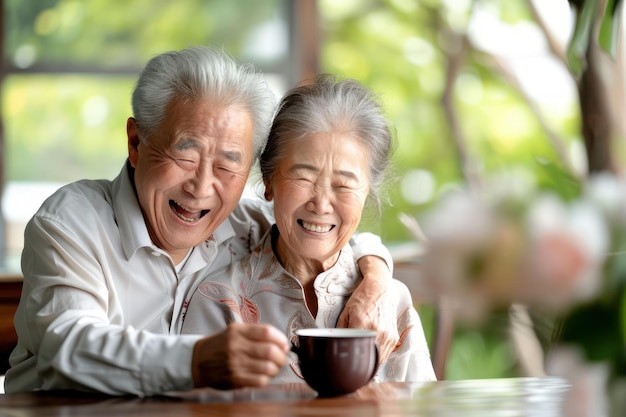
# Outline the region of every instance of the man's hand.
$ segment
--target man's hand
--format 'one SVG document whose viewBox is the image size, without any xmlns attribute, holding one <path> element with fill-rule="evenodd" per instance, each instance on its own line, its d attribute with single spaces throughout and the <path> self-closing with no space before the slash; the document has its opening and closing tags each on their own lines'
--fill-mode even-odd
<svg viewBox="0 0 626 417">
<path fill-rule="evenodd" d="M 348 301 L 338 320 L 337 327 L 344 327 L 372 329 L 377 331 L 376 343 L 379 354 L 379 363 L 386 361 L 390 354 L 395 348 L 399 340 L 399 335 L 397 329 L 397 301 L 395 296 L 388 266 L 381 258 L 374 256 L 366 256 L 358 260 L 360 270 L 363 275 L 363 281 L 356 289 Z"/>
<path fill-rule="evenodd" d="M 211 387 L 219 389 L 231 389 L 241 387 L 258 387 L 267 385 L 271 378 L 275 376 L 286 363 L 286 355 L 290 348 L 287 338 L 277 328 L 267 325 L 233 323 L 225 330 L 219 334 L 201 339 L 195 344 L 192 359 L 192 374 L 194 387 Z"/>
</svg>

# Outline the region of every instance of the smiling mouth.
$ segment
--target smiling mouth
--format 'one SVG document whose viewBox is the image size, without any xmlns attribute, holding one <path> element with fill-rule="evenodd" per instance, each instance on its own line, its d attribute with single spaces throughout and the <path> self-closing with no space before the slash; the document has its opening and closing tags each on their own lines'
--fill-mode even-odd
<svg viewBox="0 0 626 417">
<path fill-rule="evenodd" d="M 197 221 L 207 214 L 211 210 L 192 210 L 188 208 L 181 205 L 174 200 L 170 200 L 169 203 L 170 206 L 176 215 L 182 220 L 186 222 L 193 222 Z"/>
<path fill-rule="evenodd" d="M 306 230 L 311 232 L 320 233 L 324 233 L 328 232 L 333 229 L 336 225 L 319 225 L 301 220 L 302 219 L 297 219 L 297 223 Z"/>
</svg>

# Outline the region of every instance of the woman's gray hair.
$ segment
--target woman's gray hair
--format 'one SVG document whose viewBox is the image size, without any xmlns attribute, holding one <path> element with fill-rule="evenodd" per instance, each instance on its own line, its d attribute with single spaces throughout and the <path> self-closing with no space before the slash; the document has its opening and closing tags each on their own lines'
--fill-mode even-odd
<svg viewBox="0 0 626 417">
<path fill-rule="evenodd" d="M 328 74 L 319 74 L 312 83 L 296 87 L 286 93 L 281 101 L 270 131 L 268 141 L 260 159 L 261 174 L 264 182 L 269 185 L 272 176 L 290 144 L 299 140 L 310 133 L 339 131 L 352 134 L 362 142 L 369 151 L 369 175 L 370 189 L 368 200 L 375 203 L 380 213 L 381 207 L 381 191 L 394 147 L 394 139 L 392 129 L 384 114 L 378 97 L 369 89 L 354 79 L 339 80 L 335 76 Z"/>
<path fill-rule="evenodd" d="M 253 144 L 256 160 L 264 146 L 275 108 L 276 98 L 261 74 L 250 64 L 238 65 L 235 60 L 223 51 L 201 46 L 196 46 L 184 50 L 167 52 L 151 58 L 141 73 L 132 95 L 132 109 L 142 140 L 148 140 L 164 119 L 168 105 L 176 99 L 205 100 L 221 105 L 240 105 L 249 112 L 253 125 Z"/>
</svg>

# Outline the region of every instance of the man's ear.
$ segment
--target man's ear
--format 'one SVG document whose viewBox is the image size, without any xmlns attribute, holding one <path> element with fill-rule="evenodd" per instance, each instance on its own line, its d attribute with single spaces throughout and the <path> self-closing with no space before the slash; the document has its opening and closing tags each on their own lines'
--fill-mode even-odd
<svg viewBox="0 0 626 417">
<path fill-rule="evenodd" d="M 127 121 L 126 132 L 127 130 L 128 146 L 128 154 L 130 163 L 133 168 L 136 168 L 138 157 L 138 148 L 140 141 L 139 134 L 139 130 L 136 121 L 133 117 L 129 117 Z"/>
</svg>

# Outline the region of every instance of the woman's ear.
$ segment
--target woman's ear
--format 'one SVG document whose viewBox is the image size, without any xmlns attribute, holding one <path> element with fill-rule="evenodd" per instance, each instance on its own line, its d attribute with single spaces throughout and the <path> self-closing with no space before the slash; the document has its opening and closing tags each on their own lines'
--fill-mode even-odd
<svg viewBox="0 0 626 417">
<path fill-rule="evenodd" d="M 136 121 L 133 117 L 129 117 L 127 121 L 126 132 L 127 130 L 128 146 L 128 154 L 131 165 L 135 168 L 137 163 L 138 157 L 138 148 L 140 141 L 139 134 L 139 130 Z"/>
<path fill-rule="evenodd" d="M 271 186 L 267 181 L 264 181 L 265 187 L 264 197 L 267 201 L 271 201 L 273 197 L 272 195 Z"/>
</svg>

